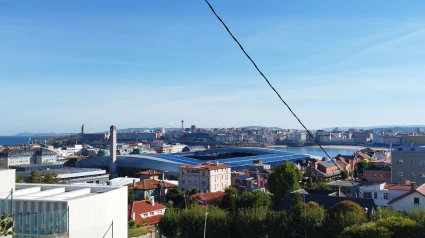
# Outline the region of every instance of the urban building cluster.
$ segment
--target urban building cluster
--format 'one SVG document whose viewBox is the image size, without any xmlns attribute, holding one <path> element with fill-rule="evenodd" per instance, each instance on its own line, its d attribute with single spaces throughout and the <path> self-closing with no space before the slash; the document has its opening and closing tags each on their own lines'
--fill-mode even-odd
<svg viewBox="0 0 425 238">
<path fill-rule="evenodd" d="M 0 148 L 0 166 L 6 169 L 1 170 L 0 196 L 5 204 L 14 204 L 1 207 L 3 214 L 11 214 L 16 223 L 13 231 L 17 234 L 27 234 L 50 235 L 66 233 L 75 237 L 84 237 L 86 230 L 104 234 L 112 231 L 115 237 L 127 237 L 127 221 L 143 225 L 155 226 L 167 210 L 167 194 L 174 190 L 187 191 L 193 189 L 199 190 L 180 203 L 173 205 L 178 208 L 193 200 L 201 207 L 205 207 L 212 201 L 224 196 L 226 188 L 233 187 L 240 191 L 259 191 L 267 193 L 268 178 L 273 172 L 273 167 L 286 161 L 294 162 L 305 181 L 315 179 L 326 182 L 334 190 L 325 192 L 307 188 L 293 191 L 280 203 L 279 209 L 287 209 L 294 193 L 301 193 L 307 201 L 314 201 L 328 209 L 333 204 L 345 200 L 355 201 L 372 214 L 377 205 L 405 211 L 423 206 L 425 199 L 425 136 L 418 133 L 390 135 L 388 131 L 384 132 L 351 130 L 347 132 L 336 129 L 329 132 L 319 130 L 314 132 L 315 138 L 322 143 L 349 144 L 370 144 L 389 136 L 405 138 L 398 142 L 388 139 L 380 144 L 390 143 L 390 149 L 375 149 L 366 147 L 349 155 L 337 155 L 332 160 L 303 154 L 296 154 L 268 148 L 237 146 L 238 143 L 281 143 L 296 146 L 312 143 L 305 132 L 274 129 L 201 129 L 194 127 L 175 131 L 135 132 L 118 133 L 116 126 L 111 126 L 109 133 L 86 134 L 83 125 L 79 144 L 57 148 L 34 143 L 30 145 Z M 34 171 L 41 175 L 55 172 L 60 184 L 34 184 L 27 182 Z M 29 229 L 27 219 L 38 224 Z M 22 178 L 22 183 L 16 183 L 16 177 Z M 130 194 L 135 197 L 130 202 Z"/>
</svg>

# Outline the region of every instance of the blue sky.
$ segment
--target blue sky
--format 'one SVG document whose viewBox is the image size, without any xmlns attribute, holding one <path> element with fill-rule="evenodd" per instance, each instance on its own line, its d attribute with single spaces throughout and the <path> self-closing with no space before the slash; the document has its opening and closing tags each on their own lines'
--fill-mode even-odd
<svg viewBox="0 0 425 238">
<path fill-rule="evenodd" d="M 301 128 L 268 87 L 202 0 L 174 1 L 22 1 L 0 0 L 0 90 L 1 100 L 0 135 L 9 135 L 24 131 L 37 132 L 77 132 L 83 122 L 89 132 L 104 131 L 113 123 L 119 128 L 136 127 L 177 127 L 183 118 L 188 125 L 194 124 L 200 127 L 213 127 L 257 125 Z M 304 1 L 210 0 L 214 7 L 270 80 L 308 127 L 313 129 L 335 126 L 358 126 L 406 124 L 424 124 L 425 112 L 422 105 L 425 101 L 425 1 L 409 1 L 409 5 L 401 1 Z"/>
</svg>

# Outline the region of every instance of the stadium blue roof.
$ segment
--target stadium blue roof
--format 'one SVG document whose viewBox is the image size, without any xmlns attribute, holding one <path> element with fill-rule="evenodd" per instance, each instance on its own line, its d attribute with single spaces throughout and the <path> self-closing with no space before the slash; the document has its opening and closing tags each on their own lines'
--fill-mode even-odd
<svg viewBox="0 0 425 238">
<path fill-rule="evenodd" d="M 249 147 L 238 147 L 234 148 L 217 148 L 194 152 L 190 152 L 166 154 L 145 154 L 123 155 L 118 155 L 116 163 L 118 167 L 133 167 L 143 169 L 151 169 L 172 172 L 178 172 L 178 167 L 184 164 L 196 165 L 207 161 L 189 157 L 187 156 L 194 156 L 199 157 L 211 155 L 215 155 L 219 163 L 223 163 L 229 165 L 234 170 L 247 169 L 253 162 L 253 160 L 262 160 L 263 163 L 274 166 L 283 162 L 284 161 L 293 161 L 302 160 L 311 156 L 304 154 L 297 154 L 284 151 L 265 148 Z M 103 157 L 92 157 L 77 161 L 77 167 L 83 168 L 92 167 L 105 167 L 109 166 L 110 158 L 108 155 Z M 244 153 L 245 155 L 241 157 L 234 157 L 219 159 L 220 155 L 228 155 L 233 153 Z M 247 157 L 246 154 L 252 154 Z M 211 159 L 212 161 L 216 159 Z"/>
</svg>

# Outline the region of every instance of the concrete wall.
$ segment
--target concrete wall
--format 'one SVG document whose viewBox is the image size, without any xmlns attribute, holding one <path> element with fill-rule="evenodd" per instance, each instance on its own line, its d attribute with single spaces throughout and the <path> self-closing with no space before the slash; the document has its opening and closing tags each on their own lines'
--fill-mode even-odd
<svg viewBox="0 0 425 238">
<path fill-rule="evenodd" d="M 108 234 L 104 237 L 127 237 L 127 225 L 128 211 L 127 204 L 127 187 L 121 187 L 114 190 L 103 193 L 99 193 L 95 195 L 80 198 L 68 201 L 69 209 L 69 221 L 70 237 L 76 238 L 95 237 L 102 237 L 106 234 Z M 111 228 L 107 233 L 108 229 L 112 223 L 113 220 L 113 236 Z"/>
<path fill-rule="evenodd" d="M 0 177 L 2 181 L 1 180 L 0 187 L 0 193 L 4 193 L 12 191 L 11 190 L 11 189 L 15 190 L 15 179 L 16 181 L 15 169 L 3 169 L 5 170 L 0 170 Z"/>
</svg>

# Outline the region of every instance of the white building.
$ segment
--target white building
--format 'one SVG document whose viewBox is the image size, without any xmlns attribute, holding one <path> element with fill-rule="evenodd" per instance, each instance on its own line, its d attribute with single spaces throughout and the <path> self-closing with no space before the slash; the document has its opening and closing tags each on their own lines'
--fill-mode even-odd
<svg viewBox="0 0 425 238">
<path fill-rule="evenodd" d="M 26 184 L 15 183 L 15 170 L 10 169 L 8 170 L 0 170 L 1 181 L 0 182 L 0 200 L 4 206 L 0 207 L 2 214 L 13 214 L 13 219 L 15 223 L 13 230 L 17 235 L 48 236 L 61 234 L 65 237 L 127 237 L 127 188 L 123 187 L 92 185 L 39 184 Z M 13 192 L 13 200 L 11 194 L 11 189 Z"/>
<path fill-rule="evenodd" d="M 419 209 L 417 208 L 423 209 L 425 206 L 425 184 L 424 184 L 419 187 L 415 189 L 414 189 L 412 185 L 412 189 L 408 192 L 390 201 L 389 204 L 392 208 L 396 210 L 407 211 L 414 209 Z"/>
<path fill-rule="evenodd" d="M 215 163 L 204 163 L 193 166 L 187 165 L 183 165 L 179 167 L 179 189 L 189 189 L 194 187 L 207 191 L 211 192 L 222 191 L 226 188 L 231 185 L 231 170 L 229 166 L 224 164 L 220 164 L 216 161 Z"/>
<path fill-rule="evenodd" d="M 411 183 L 411 182 L 407 180 L 403 180 L 398 184 L 387 183 L 383 183 L 365 186 L 359 188 L 360 192 L 361 192 L 360 197 L 367 198 L 372 198 L 377 206 L 390 206 L 388 203 L 394 199 L 407 193 L 413 189 L 414 191 L 416 188 L 415 183 Z"/>
</svg>

